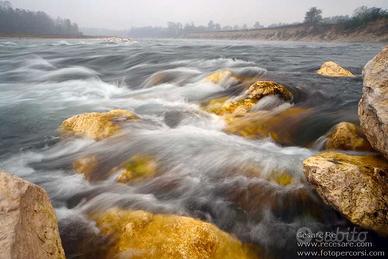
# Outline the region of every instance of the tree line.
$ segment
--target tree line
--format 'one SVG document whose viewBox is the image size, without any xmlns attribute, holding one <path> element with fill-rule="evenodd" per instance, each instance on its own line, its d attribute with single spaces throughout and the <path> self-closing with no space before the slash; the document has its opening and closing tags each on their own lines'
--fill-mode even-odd
<svg viewBox="0 0 388 259">
<path fill-rule="evenodd" d="M 343 25 L 346 29 L 350 29 L 359 28 L 366 25 L 371 22 L 382 19 L 388 19 L 388 11 L 385 9 L 373 7 L 369 8 L 366 6 L 362 6 L 355 9 L 352 16 L 346 15 L 344 16 L 322 17 L 322 11 L 316 7 L 312 7 L 307 11 L 304 19 L 304 23 L 308 25 L 312 25 L 316 26 L 322 24 L 334 24 Z"/>
<path fill-rule="evenodd" d="M 129 30 L 128 35 L 134 37 L 178 37 L 190 34 L 191 33 L 224 31 L 247 30 L 267 28 L 275 28 L 284 26 L 301 24 L 317 26 L 324 24 L 337 24 L 342 26 L 346 29 L 355 29 L 364 26 L 370 22 L 381 19 L 388 18 L 388 11 L 381 8 L 362 6 L 354 10 L 352 16 L 346 15 L 344 16 L 322 17 L 322 11 L 316 7 L 312 7 L 307 11 L 303 22 L 291 23 L 277 23 L 266 26 L 261 25 L 259 21 L 255 22 L 251 27 L 246 24 L 230 26 L 224 26 L 211 20 L 207 25 L 201 25 L 197 26 L 193 23 L 188 23 L 184 25 L 178 22 L 168 22 L 166 27 L 156 26 L 134 27 Z"/>
<path fill-rule="evenodd" d="M 81 35 L 77 24 L 72 22 L 68 19 L 56 18 L 58 19 L 53 19 L 48 15 L 44 12 L 40 11 L 36 12 L 31 11 L 17 8 L 13 8 L 9 1 L 0 1 L 0 33 L 19 33 L 42 34 L 70 35 L 75 36 Z"/>
</svg>

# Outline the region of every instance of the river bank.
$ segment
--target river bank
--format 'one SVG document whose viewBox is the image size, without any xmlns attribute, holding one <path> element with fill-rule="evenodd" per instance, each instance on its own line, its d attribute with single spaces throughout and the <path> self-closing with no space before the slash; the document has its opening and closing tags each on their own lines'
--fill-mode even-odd
<svg viewBox="0 0 388 259">
<path fill-rule="evenodd" d="M 326 42 L 388 42 L 388 19 L 382 19 L 370 23 L 364 27 L 351 30 L 347 30 L 340 26 L 336 25 L 320 25 L 316 27 L 302 24 L 285 26 L 274 28 L 268 28 L 247 30 L 231 31 L 208 32 L 194 33 L 186 35 L 187 38 L 204 39 L 218 39 L 241 40 L 260 40 L 283 41 L 297 41 Z"/>
</svg>

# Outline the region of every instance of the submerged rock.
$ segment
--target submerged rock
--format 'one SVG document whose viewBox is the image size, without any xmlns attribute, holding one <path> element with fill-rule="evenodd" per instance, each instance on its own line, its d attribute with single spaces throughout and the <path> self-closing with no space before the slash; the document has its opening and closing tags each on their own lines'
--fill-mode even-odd
<svg viewBox="0 0 388 259">
<path fill-rule="evenodd" d="M 383 154 L 388 160 L 388 47 L 385 47 L 383 51 L 382 51 L 367 64 L 364 69 L 364 73 L 363 94 L 359 104 L 358 112 L 361 126 L 372 147 Z"/>
<path fill-rule="evenodd" d="M 225 130 L 228 133 L 236 134 L 248 138 L 265 138 L 270 137 L 279 144 L 286 145 L 291 145 L 295 144 L 295 137 L 300 133 L 299 129 L 302 122 L 305 118 L 311 114 L 311 110 L 299 107 L 292 107 L 285 110 L 277 112 L 260 112 L 252 113 L 240 118 L 233 118 L 228 120 L 228 124 Z"/>
<path fill-rule="evenodd" d="M 16 177 L 0 171 L 0 258 L 29 258 L 33 259 L 50 258 L 54 259 L 65 258 L 58 229 L 56 216 L 47 194 L 42 188 Z"/>
<path fill-rule="evenodd" d="M 321 67 L 317 72 L 317 74 L 330 77 L 354 77 L 354 76 L 350 71 L 345 69 L 339 65 L 332 61 L 328 61 L 324 63 L 323 63 Z"/>
<path fill-rule="evenodd" d="M 166 258 L 218 258 L 222 259 L 227 258 L 256 258 L 256 255 L 245 245 L 238 240 L 211 224 L 191 218 L 182 216 L 153 214 L 143 211 L 131 211 L 115 209 L 114 209 L 92 216 L 96 223 L 102 234 L 113 238 L 113 243 L 108 249 L 108 254 L 107 258 L 116 258 L 122 256 L 126 258 L 156 258 L 161 259 Z"/>
<path fill-rule="evenodd" d="M 238 85 L 243 87 L 247 87 L 251 85 L 253 83 L 259 78 L 262 72 L 263 71 L 259 71 L 248 69 L 247 70 L 247 71 L 242 70 L 238 71 L 233 71 L 229 69 L 221 69 L 210 74 L 203 80 L 211 83 L 225 87 L 237 86 Z"/>
<path fill-rule="evenodd" d="M 73 169 L 78 173 L 84 175 L 85 179 L 91 181 L 100 180 L 104 180 L 112 175 L 116 175 L 117 173 L 116 181 L 122 183 L 128 183 L 136 181 L 144 180 L 153 177 L 157 172 L 157 163 L 155 158 L 151 156 L 142 154 L 138 154 L 133 156 L 126 161 L 124 163 L 120 162 L 121 165 L 110 169 L 108 168 L 104 168 L 98 158 L 94 155 L 87 156 L 79 159 L 73 162 Z M 100 172 L 105 169 L 108 172 Z"/>
<path fill-rule="evenodd" d="M 258 81 L 253 84 L 241 95 L 236 97 L 237 98 L 230 99 L 223 97 L 211 100 L 204 105 L 203 106 L 206 111 L 214 113 L 218 115 L 222 115 L 231 114 L 240 116 L 250 111 L 261 98 L 268 96 L 277 96 L 285 101 L 291 101 L 293 97 L 292 93 L 284 86 L 273 81 Z"/>
<path fill-rule="evenodd" d="M 84 175 L 85 179 L 91 180 L 93 178 L 92 175 L 93 173 L 96 169 L 98 165 L 98 160 L 96 156 L 94 155 L 90 155 L 92 156 L 87 156 L 76 160 L 76 161 L 73 162 L 73 168 L 77 173 L 82 174 Z"/>
<path fill-rule="evenodd" d="M 353 223 L 367 229 L 371 229 L 382 235 L 388 235 L 388 162 L 382 158 L 374 156 L 358 156 L 332 152 L 325 152 L 309 158 L 304 161 L 304 172 L 307 179 L 316 189 L 316 190 L 326 203 L 332 206 Z"/>
<path fill-rule="evenodd" d="M 62 122 L 59 129 L 62 134 L 67 135 L 72 135 L 91 138 L 91 139 L 100 140 L 110 137 L 120 132 L 121 128 L 121 124 L 126 121 L 129 121 L 138 119 L 138 116 L 133 113 L 126 110 L 113 110 L 109 112 L 100 112 L 86 113 L 74 116 Z"/>
<path fill-rule="evenodd" d="M 145 179 L 149 178 L 155 175 L 157 171 L 157 164 L 154 158 L 150 156 L 144 155 L 135 155 L 128 160 L 122 167 L 123 168 L 119 171 L 119 175 L 116 180 L 121 183 L 128 183 L 134 181 Z"/>
<path fill-rule="evenodd" d="M 225 69 L 223 70 L 219 70 L 212 73 L 208 75 L 205 79 L 205 80 L 210 82 L 214 84 L 221 85 L 227 81 L 232 81 L 229 83 L 234 84 L 239 83 L 240 81 L 234 73 L 230 70 Z"/>
<path fill-rule="evenodd" d="M 325 149 L 338 149 L 343 150 L 364 151 L 373 151 L 368 141 L 360 128 L 356 125 L 352 123 L 346 122 L 341 122 L 334 127 L 329 133 L 326 140 L 325 145 Z"/>
</svg>

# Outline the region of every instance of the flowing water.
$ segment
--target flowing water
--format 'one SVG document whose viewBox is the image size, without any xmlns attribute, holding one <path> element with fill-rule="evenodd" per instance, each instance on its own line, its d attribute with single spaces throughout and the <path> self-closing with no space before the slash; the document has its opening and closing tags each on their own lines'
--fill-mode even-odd
<svg viewBox="0 0 388 259">
<path fill-rule="evenodd" d="M 378 44 L 340 44 L 277 42 L 166 40 L 143 40 L 131 42 L 110 42 L 102 40 L 29 40 L 1 39 L 0 44 L 0 167 L 44 187 L 48 191 L 59 218 L 62 239 L 68 258 L 88 257 L 88 251 L 80 249 L 80 243 L 89 240 L 91 249 L 95 249 L 94 226 L 85 216 L 88 212 L 116 207 L 190 216 L 210 222 L 243 241 L 257 246 L 265 257 L 294 257 L 296 247 L 295 232 L 301 227 L 322 230 L 350 227 L 350 223 L 324 204 L 304 179 L 302 161 L 316 152 L 322 136 L 336 123 L 342 121 L 357 121 L 357 106 L 362 90 L 362 68 L 383 46 Z M 225 122 L 221 117 L 205 112 L 200 104 L 215 97 L 237 95 L 242 91 L 240 86 L 216 85 L 203 79 L 210 73 L 227 67 L 241 75 L 276 81 L 287 86 L 294 95 L 292 103 L 280 103 L 269 100 L 257 108 L 279 106 L 297 107 L 313 111 L 296 126 L 285 119 L 282 123 L 283 131 L 293 131 L 291 143 L 281 146 L 270 138 L 250 139 L 224 132 Z M 117 137 L 97 142 L 88 139 L 60 138 L 57 129 L 63 120 L 75 114 L 94 111 L 108 111 L 117 108 L 130 110 L 142 118 L 141 122 L 131 124 Z M 145 154 L 153 157 L 158 163 L 158 173 L 155 177 L 125 185 L 116 183 L 114 177 L 106 173 L 127 159 L 138 154 Z M 75 173 L 71 165 L 73 161 L 92 154 L 98 156 L 102 164 L 96 181 L 87 181 L 82 175 Z M 356 74 L 355 78 L 326 78 L 316 75 L 315 71 L 325 60 L 334 60 Z M 291 177 L 291 183 L 284 184 L 271 180 L 271 172 L 286 171 Z"/>
</svg>

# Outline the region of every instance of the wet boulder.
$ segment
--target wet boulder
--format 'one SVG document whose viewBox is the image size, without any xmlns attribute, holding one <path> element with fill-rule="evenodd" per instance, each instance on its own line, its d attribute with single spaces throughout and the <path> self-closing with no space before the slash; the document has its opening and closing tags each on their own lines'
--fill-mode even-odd
<svg viewBox="0 0 388 259">
<path fill-rule="evenodd" d="M 222 70 L 219 70 L 212 73 L 208 75 L 205 79 L 205 81 L 207 81 L 217 85 L 222 85 L 226 83 L 227 83 L 228 80 L 230 84 L 236 84 L 240 82 L 236 74 L 234 74 L 231 70 L 226 69 Z"/>
<path fill-rule="evenodd" d="M 29 258 L 33 259 L 50 258 L 54 259 L 65 258 L 59 234 L 56 215 L 46 192 L 40 187 L 4 172 L 0 172 L 0 258 Z"/>
<path fill-rule="evenodd" d="M 212 112 L 218 115 L 225 115 L 230 114 L 234 115 L 239 116 L 243 115 L 252 110 L 258 101 L 267 96 L 277 96 L 284 101 L 292 101 L 293 97 L 292 93 L 284 86 L 273 81 L 258 81 L 251 85 L 243 94 L 236 97 L 230 99 L 223 97 L 208 101 L 204 106 L 203 104 L 204 109 L 209 112 Z"/>
<path fill-rule="evenodd" d="M 323 63 L 319 70 L 318 69 L 317 74 L 324 76 L 331 77 L 354 77 L 353 73 L 346 69 L 342 67 L 336 63 L 332 61 L 328 61 L 324 63 Z"/>
<path fill-rule="evenodd" d="M 218 70 L 209 74 L 208 76 L 204 78 L 203 82 L 208 82 L 227 88 L 229 87 L 240 86 L 244 88 L 249 87 L 253 83 L 258 80 L 263 73 L 263 70 L 255 68 L 247 68 L 243 69 L 224 69 Z"/>
<path fill-rule="evenodd" d="M 131 112 L 126 110 L 113 110 L 109 112 L 98 112 L 86 113 L 74 116 L 63 121 L 59 128 L 60 132 L 64 135 L 70 135 L 82 137 L 87 137 L 96 140 L 101 140 L 112 136 L 119 133 L 121 129 L 121 125 L 126 122 L 136 120 L 138 119 L 138 116 Z"/>
<path fill-rule="evenodd" d="M 145 211 L 137 211 L 112 209 L 101 213 L 92 215 L 92 217 L 96 222 L 96 226 L 101 230 L 101 234 L 112 238 L 113 242 L 108 249 L 108 254 L 107 258 L 114 258 L 121 256 L 128 258 L 199 258 L 256 258 L 256 255 L 245 245 L 238 240 L 211 224 L 191 218 L 182 216 L 153 214 Z"/>
<path fill-rule="evenodd" d="M 127 183 L 135 181 L 138 181 L 153 177 L 157 171 L 157 165 L 156 161 L 152 156 L 142 155 L 135 155 L 128 160 L 124 164 L 119 171 L 119 175 L 116 180 L 121 183 Z"/>
<path fill-rule="evenodd" d="M 334 126 L 330 131 L 327 137 L 325 144 L 325 149 L 337 149 L 342 150 L 363 151 L 373 151 L 368 141 L 362 131 L 360 127 L 352 123 L 346 122 L 341 122 Z"/>
<path fill-rule="evenodd" d="M 117 175 L 116 181 L 120 183 L 127 183 L 140 181 L 148 179 L 153 177 L 157 172 L 157 162 L 155 158 L 151 156 L 143 154 L 134 155 L 127 160 L 123 162 L 118 162 L 119 166 L 114 166 L 113 168 L 108 165 L 103 165 L 102 159 L 94 155 L 87 156 L 79 159 L 73 162 L 73 169 L 78 173 L 84 175 L 85 179 L 90 180 L 88 181 L 104 180 L 113 175 Z"/>
<path fill-rule="evenodd" d="M 364 74 L 363 94 L 359 104 L 358 112 L 361 126 L 372 147 L 383 154 L 388 160 L 388 47 L 385 47 L 383 51 L 382 51 L 376 56 L 365 66 L 363 74 Z"/>
<path fill-rule="evenodd" d="M 271 138 L 276 142 L 283 145 L 294 145 L 296 142 L 297 135 L 300 134 L 301 127 L 303 120 L 312 114 L 312 110 L 300 107 L 292 107 L 290 108 L 273 112 L 264 111 L 258 112 L 253 112 L 242 117 L 229 118 L 225 131 L 228 133 L 239 135 L 244 137 L 256 139 L 267 138 Z"/>
<path fill-rule="evenodd" d="M 373 230 L 382 235 L 388 235 L 388 162 L 382 158 L 375 156 L 358 156 L 332 152 L 324 152 L 311 157 L 304 161 L 304 173 L 308 182 L 314 186 L 317 192 L 325 202 L 337 210 L 351 222 L 364 228 Z"/>
<path fill-rule="evenodd" d="M 98 167 L 98 160 L 96 156 L 94 155 L 89 155 L 91 156 L 86 156 L 81 158 L 74 161 L 72 165 L 73 165 L 73 169 L 78 173 L 84 175 L 85 179 L 89 180 L 93 179 L 93 173 Z"/>
</svg>

